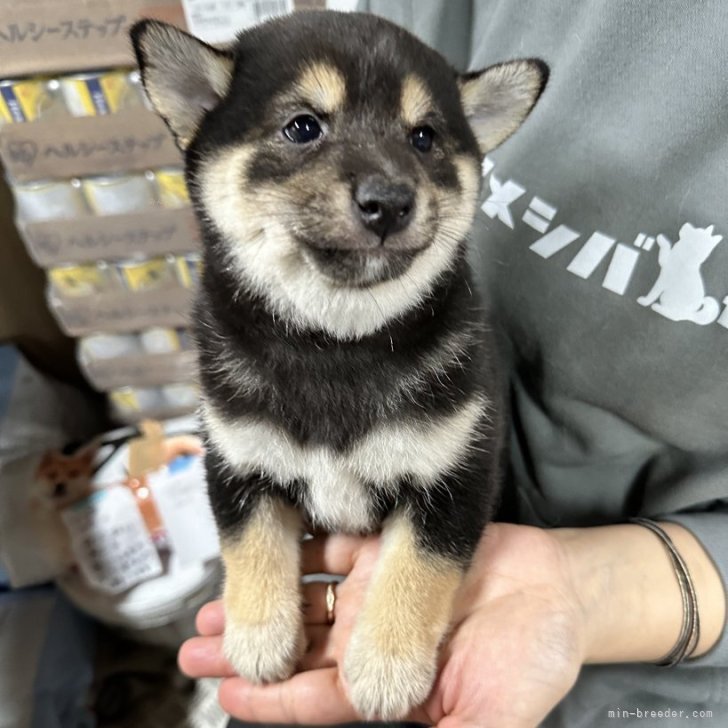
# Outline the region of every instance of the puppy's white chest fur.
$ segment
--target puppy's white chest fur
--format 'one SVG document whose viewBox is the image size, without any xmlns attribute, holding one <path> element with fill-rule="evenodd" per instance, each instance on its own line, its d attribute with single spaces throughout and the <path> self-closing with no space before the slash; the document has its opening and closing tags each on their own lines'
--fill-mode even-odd
<svg viewBox="0 0 728 728">
<path fill-rule="evenodd" d="M 203 407 L 203 414 L 212 442 L 231 467 L 241 475 L 262 471 L 283 486 L 299 481 L 305 484 L 305 505 L 314 523 L 330 530 L 365 531 L 373 527 L 373 500 L 381 493 L 395 487 L 401 478 L 408 477 L 423 488 L 433 487 L 459 463 L 477 436 L 477 428 L 484 415 L 487 401 L 482 397 L 474 397 L 453 413 L 440 416 L 384 423 L 372 429 L 342 453 L 324 445 L 299 444 L 284 428 L 254 417 L 245 417 L 229 420 L 209 404 Z"/>
</svg>

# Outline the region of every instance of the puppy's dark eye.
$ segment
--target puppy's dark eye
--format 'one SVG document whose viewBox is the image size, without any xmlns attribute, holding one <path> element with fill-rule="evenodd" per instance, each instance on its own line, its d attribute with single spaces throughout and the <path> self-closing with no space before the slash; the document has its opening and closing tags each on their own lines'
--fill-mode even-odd
<svg viewBox="0 0 728 728">
<path fill-rule="evenodd" d="M 410 140 L 415 149 L 421 152 L 427 152 L 431 150 L 435 133 L 431 127 L 427 126 L 420 126 L 413 129 L 410 136 Z"/>
<path fill-rule="evenodd" d="M 305 114 L 296 117 L 284 127 L 283 132 L 287 139 L 292 142 L 298 144 L 305 144 L 316 140 L 323 134 L 323 130 L 315 117 Z"/>
</svg>

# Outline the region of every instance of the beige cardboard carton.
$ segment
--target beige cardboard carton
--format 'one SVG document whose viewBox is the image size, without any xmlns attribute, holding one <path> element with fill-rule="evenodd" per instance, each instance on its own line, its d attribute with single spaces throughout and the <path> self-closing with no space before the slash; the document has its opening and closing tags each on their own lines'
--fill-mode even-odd
<svg viewBox="0 0 728 728">
<path fill-rule="evenodd" d="M 49 267 L 58 264 L 141 256 L 152 257 L 172 252 L 185 253 L 199 250 L 199 237 L 195 218 L 190 208 L 174 209 L 158 209 L 130 214 L 97 217 L 93 216 L 71 219 L 19 224 L 19 228 L 31 257 L 40 267 Z"/>
<path fill-rule="evenodd" d="M 81 368 L 93 387 L 100 391 L 107 391 L 125 386 L 142 387 L 158 386 L 172 382 L 181 382 L 194 381 L 196 377 L 196 354 L 192 351 L 182 351 L 163 354 L 139 354 L 122 357 L 89 361 L 81 359 Z"/>
<path fill-rule="evenodd" d="M 129 27 L 142 18 L 157 18 L 186 29 L 183 7 L 178 0 L 0 0 L 0 74 L 3 78 L 133 65 L 134 59 L 128 37 Z"/>
<path fill-rule="evenodd" d="M 182 166 L 181 155 L 164 123 L 153 113 L 141 107 L 103 116 L 75 117 L 11 124 L 0 127 L 0 154 L 7 174 L 13 181 L 24 182 L 54 178 L 80 177 L 91 175 L 105 175 L 166 166 Z"/>
<path fill-rule="evenodd" d="M 110 333 L 135 331 L 156 326 L 181 327 L 188 325 L 188 317 L 191 305 L 192 291 L 181 287 L 176 287 L 131 294 L 125 291 L 86 296 L 74 299 L 62 299 L 52 293 L 48 293 L 48 303 L 62 329 L 71 336 L 83 336 L 101 331 Z"/>
</svg>

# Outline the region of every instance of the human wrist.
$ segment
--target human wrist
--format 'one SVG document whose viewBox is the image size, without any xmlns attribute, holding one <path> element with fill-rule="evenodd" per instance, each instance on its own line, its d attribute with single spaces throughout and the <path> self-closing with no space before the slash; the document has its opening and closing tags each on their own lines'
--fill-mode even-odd
<svg viewBox="0 0 728 728">
<path fill-rule="evenodd" d="M 584 622 L 584 663 L 641 662 L 658 662 L 673 648 L 680 632 L 683 614 L 680 588 L 669 556 L 661 540 L 641 525 L 628 524 L 584 529 L 553 529 L 553 537 L 562 545 Z M 709 558 L 692 534 L 677 524 L 661 523 L 686 562 L 696 589 L 702 627 L 701 638 L 692 656 L 699 656 L 709 650 L 719 637 L 724 619 L 724 600 L 720 578 Z"/>
<path fill-rule="evenodd" d="M 583 628 L 584 664 L 617 661 L 628 649 L 625 636 L 633 632 L 639 624 L 639 615 L 644 614 L 640 590 L 624 588 L 625 572 L 629 574 L 629 566 L 619 562 L 619 553 L 604 548 L 604 544 L 598 537 L 605 529 L 578 529 L 565 528 L 553 530 L 553 537 L 561 544 L 571 578 L 576 601 L 580 608 Z M 624 527 L 624 536 L 632 535 L 631 531 Z M 645 537 L 643 547 L 651 545 Z M 635 578 L 638 572 L 634 569 Z"/>
</svg>

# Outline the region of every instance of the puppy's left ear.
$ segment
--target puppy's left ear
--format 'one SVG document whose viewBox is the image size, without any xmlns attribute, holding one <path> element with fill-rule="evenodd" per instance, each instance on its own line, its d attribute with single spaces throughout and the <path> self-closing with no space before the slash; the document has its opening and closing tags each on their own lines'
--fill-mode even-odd
<svg viewBox="0 0 728 728">
<path fill-rule="evenodd" d="M 171 25 L 156 21 L 144 20 L 134 25 L 129 32 L 141 72 L 143 84 L 154 108 L 167 124 L 175 136 L 178 145 L 183 151 L 189 145 L 205 113 L 216 106 L 228 90 L 233 71 L 233 59 L 228 53 L 220 51 Z"/>
<path fill-rule="evenodd" d="M 549 73 L 548 65 L 538 59 L 525 59 L 498 64 L 481 71 L 467 73 L 458 78 L 462 106 L 478 141 L 482 153 L 485 154 L 499 145 L 515 132 L 531 111 L 546 85 Z"/>
</svg>

